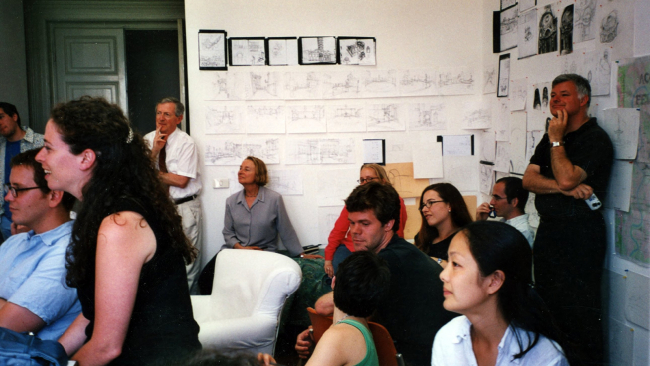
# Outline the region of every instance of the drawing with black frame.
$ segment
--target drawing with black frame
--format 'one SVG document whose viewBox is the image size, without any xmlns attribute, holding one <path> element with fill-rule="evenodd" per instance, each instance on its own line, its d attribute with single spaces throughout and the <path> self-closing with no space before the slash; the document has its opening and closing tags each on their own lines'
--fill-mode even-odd
<svg viewBox="0 0 650 366">
<path fill-rule="evenodd" d="M 376 65 L 376 38 L 372 37 L 337 37 L 337 52 L 336 63 L 344 65 Z"/>
<path fill-rule="evenodd" d="M 199 70 L 227 70 L 227 59 L 226 42 L 227 32 L 223 30 L 208 30 L 200 29 L 198 35 L 199 57 Z"/>
<path fill-rule="evenodd" d="M 332 64 L 336 64 L 337 47 L 336 37 L 332 36 L 326 36 L 322 37 L 300 37 L 298 42 L 299 64 L 301 65 Z"/>
<path fill-rule="evenodd" d="M 297 37 L 269 37 L 265 39 L 266 64 L 270 66 L 277 66 L 298 65 L 298 42 Z"/>
<path fill-rule="evenodd" d="M 499 56 L 499 73 L 497 93 L 497 97 L 507 97 L 509 93 L 509 83 L 510 61 L 510 53 L 504 54 Z"/>
<path fill-rule="evenodd" d="M 262 66 L 267 64 L 267 59 L 265 51 L 265 37 L 232 37 L 228 39 L 229 63 L 232 66 Z"/>
</svg>

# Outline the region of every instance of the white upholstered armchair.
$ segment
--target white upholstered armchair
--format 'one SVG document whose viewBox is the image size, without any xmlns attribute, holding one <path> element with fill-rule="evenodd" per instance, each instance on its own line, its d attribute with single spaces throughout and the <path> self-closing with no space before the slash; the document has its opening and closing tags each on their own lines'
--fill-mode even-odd
<svg viewBox="0 0 650 366">
<path fill-rule="evenodd" d="M 280 254 L 251 250 L 223 249 L 216 258 L 214 281 L 211 295 L 191 296 L 195 320 L 200 325 L 199 339 L 204 347 L 215 347 L 220 350 L 228 351 L 243 350 L 255 353 L 260 352 L 273 354 L 276 340 L 281 312 L 286 299 L 297 290 L 301 282 L 302 273 L 298 264 L 290 258 Z"/>
</svg>

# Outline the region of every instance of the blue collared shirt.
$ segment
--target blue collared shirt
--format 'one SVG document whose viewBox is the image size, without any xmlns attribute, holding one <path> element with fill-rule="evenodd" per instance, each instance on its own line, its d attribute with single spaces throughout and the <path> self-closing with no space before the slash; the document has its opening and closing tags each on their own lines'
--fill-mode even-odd
<svg viewBox="0 0 650 366">
<path fill-rule="evenodd" d="M 36 133 L 29 127 L 23 126 L 22 128 L 26 133 L 22 140 L 20 140 L 20 151 L 21 153 L 29 150 L 41 147 L 44 145 L 44 135 Z M 4 163 L 6 151 L 6 145 L 7 141 L 5 137 L 0 136 L 0 176 L 3 180 L 2 185 L 6 184 L 9 182 L 4 182 L 5 170 L 11 167 L 5 167 Z M 4 214 L 4 192 L 0 197 L 0 215 Z"/>
<path fill-rule="evenodd" d="M 69 221 L 54 229 L 41 234 L 35 234 L 33 230 L 27 233 L 23 233 L 12 236 L 0 246 L 0 297 L 12 303 L 27 309 L 41 318 L 46 324 L 36 335 L 43 339 L 57 340 L 82 310 L 77 297 L 76 290 L 65 285 L 65 253 L 70 240 L 73 221 Z"/>
</svg>

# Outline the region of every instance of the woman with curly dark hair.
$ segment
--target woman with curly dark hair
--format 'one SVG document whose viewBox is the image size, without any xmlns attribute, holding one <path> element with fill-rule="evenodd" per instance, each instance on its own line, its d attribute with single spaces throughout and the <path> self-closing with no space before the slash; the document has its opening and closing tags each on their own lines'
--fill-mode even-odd
<svg viewBox="0 0 650 366">
<path fill-rule="evenodd" d="M 198 326 L 193 318 L 184 262 L 191 262 L 196 255 L 183 232 L 180 217 L 158 177 L 148 148 L 141 136 L 133 132 L 127 119 L 119 107 L 99 98 L 83 97 L 78 100 L 60 104 L 53 109 L 46 127 L 45 146 L 37 156 L 47 174 L 49 188 L 69 192 L 82 202 L 66 257 L 67 285 L 77 288 L 83 311 L 60 340 L 68 353 L 82 365 L 137 365 L 162 363 L 184 358 L 201 348 L 198 338 Z"/>
<path fill-rule="evenodd" d="M 415 237 L 415 243 L 418 248 L 431 257 L 444 267 L 447 262 L 447 252 L 450 243 L 455 233 L 462 227 L 472 222 L 472 218 L 465 202 L 462 196 L 456 187 L 449 183 L 439 183 L 430 185 L 423 190 L 420 200 L 420 210 L 422 221 L 420 232 Z"/>
</svg>

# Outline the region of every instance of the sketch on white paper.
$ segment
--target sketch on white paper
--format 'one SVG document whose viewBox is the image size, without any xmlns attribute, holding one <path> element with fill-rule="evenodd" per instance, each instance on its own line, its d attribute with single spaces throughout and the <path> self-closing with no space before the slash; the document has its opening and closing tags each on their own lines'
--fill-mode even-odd
<svg viewBox="0 0 650 366">
<path fill-rule="evenodd" d="M 371 39 L 355 39 L 339 38 L 339 44 L 340 64 L 345 65 L 376 65 L 375 44 L 375 40 Z"/>
<path fill-rule="evenodd" d="M 497 97 L 506 97 L 509 95 L 510 69 L 510 54 L 502 54 L 499 59 L 499 79 L 498 84 Z"/>
<path fill-rule="evenodd" d="M 467 135 L 446 135 L 442 136 L 443 142 L 443 156 L 472 156 L 474 147 L 473 140 L 473 135 L 469 134 Z"/>
<path fill-rule="evenodd" d="M 357 169 L 340 169 L 336 170 L 328 170 L 326 174 L 320 175 L 318 181 L 317 204 L 319 207 L 326 206 L 334 206 L 339 207 L 344 204 L 344 200 L 356 186 L 356 180 L 359 174 Z"/>
<path fill-rule="evenodd" d="M 496 144 L 495 133 L 492 131 L 487 131 L 479 134 L 481 147 L 480 154 L 480 161 L 495 162 Z"/>
<path fill-rule="evenodd" d="M 613 108 L 604 110 L 604 117 L 602 121 L 599 121 L 599 125 L 608 133 L 614 147 L 614 158 L 631 160 L 636 158 L 639 138 L 639 128 L 641 112 L 635 108 Z"/>
<path fill-rule="evenodd" d="M 326 99 L 349 98 L 357 98 L 361 97 L 361 84 L 360 75 L 364 75 L 362 73 L 348 72 L 330 72 L 323 74 L 323 97 Z"/>
<path fill-rule="evenodd" d="M 437 72 L 433 69 L 411 69 L 400 71 L 399 80 L 400 96 L 431 96 L 439 94 L 437 84 Z"/>
<path fill-rule="evenodd" d="M 285 75 L 285 95 L 287 99 L 320 99 L 322 96 L 322 81 L 319 73 L 315 72 L 287 72 Z"/>
<path fill-rule="evenodd" d="M 405 119 L 402 112 L 402 105 L 397 103 L 391 104 L 367 104 L 367 131 L 405 131 Z"/>
<path fill-rule="evenodd" d="M 269 65 L 298 65 L 298 50 L 297 39 L 268 39 L 269 49 Z"/>
<path fill-rule="evenodd" d="M 496 133 L 496 141 L 508 141 L 510 132 L 510 115 L 509 102 L 507 98 L 497 98 L 497 110 L 495 114 L 494 129 Z"/>
<path fill-rule="evenodd" d="M 231 57 L 233 66 L 261 66 L 265 65 L 266 60 L 264 43 L 264 39 L 230 39 L 231 43 Z"/>
<path fill-rule="evenodd" d="M 537 0 L 519 0 L 519 8 L 520 14 L 525 11 L 535 6 Z"/>
<path fill-rule="evenodd" d="M 286 125 L 287 133 L 323 133 L 327 132 L 326 126 L 325 109 L 323 105 L 290 105 L 286 107 Z"/>
<path fill-rule="evenodd" d="M 269 183 L 266 187 L 283 195 L 303 195 L 303 179 L 301 170 L 268 170 Z"/>
<path fill-rule="evenodd" d="M 578 0 L 575 5 L 574 10 L 574 42 L 578 43 L 594 39 L 596 32 L 595 33 L 596 27 L 595 23 L 597 8 L 597 0 Z"/>
<path fill-rule="evenodd" d="M 283 89 L 282 74 L 278 72 L 252 72 L 248 73 L 249 79 L 246 85 L 246 98 L 250 100 L 273 100 L 282 99 L 283 95 L 282 94 Z"/>
<path fill-rule="evenodd" d="M 206 108 L 205 120 L 206 124 L 206 134 L 234 134 L 245 133 L 245 125 L 242 116 L 244 111 L 243 106 L 209 105 Z"/>
<path fill-rule="evenodd" d="M 526 105 L 527 91 L 528 86 L 527 83 L 527 79 L 522 79 L 513 80 L 510 84 L 510 94 L 509 92 L 510 100 L 510 110 L 515 111 L 524 110 Z"/>
<path fill-rule="evenodd" d="M 497 89 L 497 82 L 498 77 L 496 65 L 492 64 L 493 65 L 487 65 L 484 67 L 483 80 L 483 94 L 487 94 L 496 93 Z"/>
<path fill-rule="evenodd" d="M 597 32 L 596 38 L 600 41 L 601 47 L 611 47 L 614 54 L 612 58 L 619 60 L 623 58 L 628 58 L 633 56 L 634 40 L 634 22 L 635 2 L 631 1 L 602 1 L 596 20 Z"/>
<path fill-rule="evenodd" d="M 500 51 L 504 51 L 513 48 L 517 46 L 518 34 L 518 28 L 519 10 L 518 6 L 514 6 L 500 12 Z"/>
<path fill-rule="evenodd" d="M 528 130 L 546 130 L 546 120 L 551 116 L 548 105 L 551 89 L 551 82 L 540 82 L 542 83 L 531 84 L 528 90 L 526 104 L 527 102 L 526 110 L 528 114 Z"/>
<path fill-rule="evenodd" d="M 365 98 L 379 97 L 390 97 L 399 95 L 397 74 L 397 70 L 377 70 L 373 71 L 368 71 L 362 75 L 362 93 Z"/>
<path fill-rule="evenodd" d="M 365 109 L 364 105 L 327 105 L 326 108 L 327 132 L 366 132 L 366 127 Z"/>
<path fill-rule="evenodd" d="M 519 13 L 518 36 L 517 44 L 518 48 L 518 59 L 521 59 L 532 56 L 537 54 L 537 45 L 538 32 L 537 21 L 537 9 L 532 9 L 525 13 Z M 521 2 L 520 4 L 520 11 L 521 9 Z"/>
<path fill-rule="evenodd" d="M 510 173 L 524 174 L 527 165 L 526 156 L 526 117 L 527 117 L 526 113 L 520 112 L 511 114 L 510 129 L 510 137 L 509 141 L 510 147 Z"/>
<path fill-rule="evenodd" d="M 508 173 L 511 171 L 510 164 L 510 146 L 509 142 L 501 141 L 496 142 L 496 156 L 495 161 L 494 170 L 499 172 Z"/>
<path fill-rule="evenodd" d="M 612 64 L 611 59 L 611 49 L 605 48 L 598 51 L 589 52 L 584 55 L 584 61 L 579 66 L 579 74 L 589 80 L 592 92 L 592 96 L 602 96 L 610 94 Z"/>
<path fill-rule="evenodd" d="M 206 145 L 204 159 L 205 165 L 240 165 L 243 160 L 248 156 L 255 156 L 261 159 L 267 164 L 280 164 L 279 153 L 279 139 L 275 138 L 257 139 L 249 139 L 244 142 L 237 140 L 221 139 L 223 140 L 210 140 L 206 141 Z"/>
<path fill-rule="evenodd" d="M 633 164 L 628 161 L 614 160 L 611 172 L 606 199 L 604 203 L 605 207 L 612 208 L 623 211 L 629 212 L 630 208 L 630 202 L 632 187 Z"/>
<path fill-rule="evenodd" d="M 544 131 L 536 130 L 531 131 L 527 131 L 526 136 L 526 155 L 525 160 L 527 164 L 534 153 L 536 147 L 544 135 Z"/>
<path fill-rule="evenodd" d="M 208 73 L 206 77 L 209 84 L 206 95 L 205 100 L 211 101 L 234 100 L 239 100 L 244 99 L 245 95 L 244 79 L 248 73 L 235 72 L 219 73 L 214 72 L 212 73 Z"/>
<path fill-rule="evenodd" d="M 584 61 L 584 52 L 575 52 L 561 58 L 562 61 L 561 66 L 561 74 L 579 74 L 578 68 Z"/>
<path fill-rule="evenodd" d="M 285 160 L 287 165 L 309 165 L 320 164 L 320 158 L 319 139 L 301 139 L 299 140 L 286 140 L 285 145 Z"/>
<path fill-rule="evenodd" d="M 471 102 L 467 103 L 464 114 L 462 128 L 465 129 L 488 129 L 492 127 L 492 113 L 493 109 L 492 104 L 486 100 L 479 102 Z"/>
<path fill-rule="evenodd" d="M 263 134 L 267 133 L 272 134 L 281 134 L 285 133 L 285 121 L 284 106 L 276 105 L 249 105 L 247 108 L 246 122 L 247 120 L 247 130 L 249 134 Z"/>
<path fill-rule="evenodd" d="M 394 163 L 411 162 L 413 161 L 412 150 L 412 138 L 405 134 L 396 134 L 390 138 L 386 140 L 386 164 Z"/>
<path fill-rule="evenodd" d="M 345 205 L 340 205 L 338 206 L 328 206 L 318 207 L 318 221 L 319 239 L 319 243 L 323 243 L 324 246 L 328 241 L 329 235 L 333 228 L 336 221 L 339 217 Z"/>
<path fill-rule="evenodd" d="M 479 164 L 479 176 L 480 192 L 488 195 L 492 195 L 492 187 L 494 179 L 493 169 L 493 165 L 483 164 Z"/>
<path fill-rule="evenodd" d="M 200 32 L 199 35 L 200 54 L 199 67 L 226 67 L 227 65 L 225 54 L 226 33 L 212 33 Z"/>
<path fill-rule="evenodd" d="M 355 162 L 355 146 L 354 139 L 313 139 L 287 140 L 285 148 L 286 160 L 286 164 L 290 165 L 301 164 L 351 164 Z"/>
<path fill-rule="evenodd" d="M 472 156 L 451 156 L 449 157 L 443 157 L 444 165 L 444 177 L 441 179 L 432 179 L 430 183 L 448 182 L 453 184 L 460 192 L 475 191 L 479 183 L 477 180 L 477 175 L 467 167 L 475 166 L 476 162 Z"/>
<path fill-rule="evenodd" d="M 446 129 L 447 123 L 447 119 L 444 110 L 444 103 L 420 103 L 409 105 L 409 130 L 413 131 L 424 130 L 439 130 Z"/>
<path fill-rule="evenodd" d="M 475 90 L 475 73 L 473 69 L 468 66 L 460 66 L 456 67 L 445 67 L 439 69 L 438 80 L 439 91 L 441 95 L 462 95 L 473 94 Z"/>
<path fill-rule="evenodd" d="M 301 59 L 303 64 L 312 64 L 327 63 L 336 64 L 336 38 L 332 36 L 327 37 L 308 37 L 300 38 L 299 41 L 302 47 L 302 55 Z"/>
</svg>

